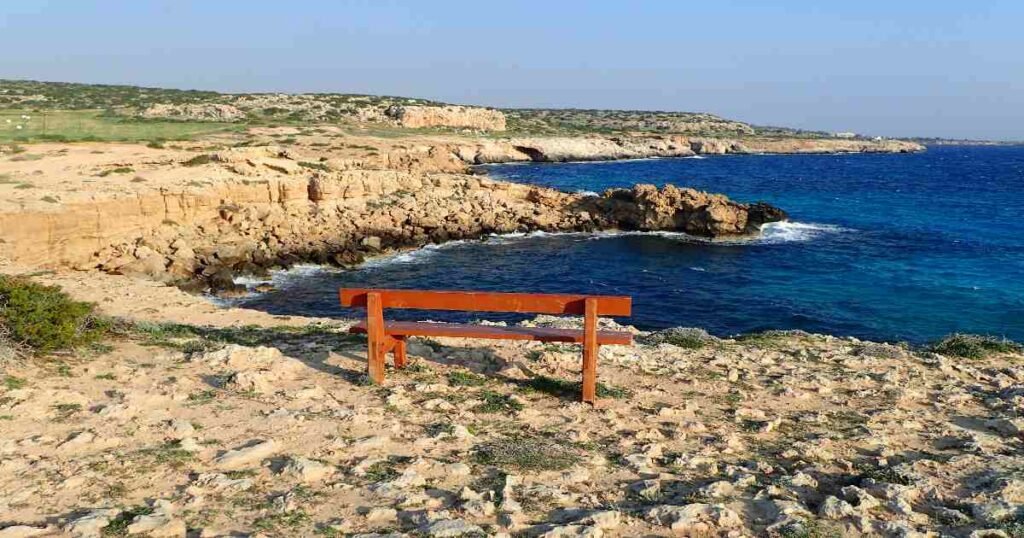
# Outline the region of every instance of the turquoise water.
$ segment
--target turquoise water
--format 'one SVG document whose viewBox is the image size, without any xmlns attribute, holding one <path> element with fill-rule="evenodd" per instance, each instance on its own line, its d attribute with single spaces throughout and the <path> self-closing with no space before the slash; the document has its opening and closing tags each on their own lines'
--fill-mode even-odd
<svg viewBox="0 0 1024 538">
<path fill-rule="evenodd" d="M 766 200 L 787 210 L 793 221 L 769 226 L 763 238 L 752 242 L 710 243 L 677 234 L 585 234 L 506 236 L 429 248 L 369 264 L 356 270 L 285 274 L 278 279 L 279 291 L 245 300 L 247 306 L 277 313 L 348 316 L 357 314 L 340 310 L 328 288 L 356 286 L 625 294 L 634 298 L 634 315 L 626 321 L 646 330 L 680 325 L 702 327 L 720 336 L 767 329 L 793 329 L 890 341 L 924 342 L 954 331 L 986 333 L 1024 341 L 1024 147 L 932 147 L 926 153 L 907 155 L 723 156 L 596 163 L 525 164 L 485 166 L 490 176 L 575 191 L 595 191 L 643 182 L 688 186 L 723 193 L 742 201 Z M 422 319 L 425 314 L 412 312 L 403 316 Z M 438 313 L 431 318 L 459 319 Z"/>
</svg>

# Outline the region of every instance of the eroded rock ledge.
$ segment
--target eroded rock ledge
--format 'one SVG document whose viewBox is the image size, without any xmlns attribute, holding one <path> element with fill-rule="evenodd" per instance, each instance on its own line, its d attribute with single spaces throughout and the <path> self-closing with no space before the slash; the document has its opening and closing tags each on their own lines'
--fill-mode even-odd
<svg viewBox="0 0 1024 538">
<path fill-rule="evenodd" d="M 464 174 L 406 172 L 391 170 L 319 170 L 301 166 L 285 151 L 267 147 L 224 150 L 209 155 L 204 164 L 184 169 L 196 177 L 217 177 L 219 181 L 200 187 L 165 188 L 135 197 L 65 205 L 60 212 L 39 216 L 46 224 L 27 213 L 5 224 L 11 232 L 7 250 L 36 265 L 68 265 L 180 284 L 190 282 L 198 288 L 232 289 L 234 274 L 257 273 L 302 262 L 342 265 L 359 264 L 365 257 L 428 244 L 504 233 L 538 231 L 559 232 L 615 229 L 680 231 L 707 238 L 744 236 L 758 233 L 763 223 L 785 219 L 785 212 L 764 204 L 744 205 L 720 195 L 669 186 L 638 185 L 631 189 L 612 189 L 600 196 L 587 196 Z"/>
</svg>

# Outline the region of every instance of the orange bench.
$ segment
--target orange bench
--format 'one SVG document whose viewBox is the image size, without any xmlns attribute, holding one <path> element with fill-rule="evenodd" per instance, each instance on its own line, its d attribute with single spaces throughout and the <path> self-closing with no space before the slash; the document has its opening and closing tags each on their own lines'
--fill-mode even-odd
<svg viewBox="0 0 1024 538">
<path fill-rule="evenodd" d="M 575 343 L 582 344 L 582 401 L 593 403 L 596 398 L 596 372 L 599 345 L 628 345 L 632 343 L 632 335 L 625 331 L 597 331 L 597 316 L 629 316 L 631 312 L 631 297 L 576 295 L 375 289 L 339 289 L 341 306 L 367 308 L 367 320 L 351 327 L 350 332 L 368 334 L 368 376 L 378 385 L 384 382 L 385 354 L 393 351 L 395 368 L 406 366 L 406 339 L 411 336 L 498 339 Z M 583 330 L 513 326 L 509 327 L 465 324 L 383 321 L 384 308 L 482 312 L 497 312 L 584 316 Z"/>
</svg>

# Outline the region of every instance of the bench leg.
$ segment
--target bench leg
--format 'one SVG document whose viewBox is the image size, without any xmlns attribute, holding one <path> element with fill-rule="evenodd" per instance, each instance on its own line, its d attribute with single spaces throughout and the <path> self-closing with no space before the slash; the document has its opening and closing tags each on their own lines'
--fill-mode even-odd
<svg viewBox="0 0 1024 538">
<path fill-rule="evenodd" d="M 407 364 L 406 345 L 406 341 L 405 337 L 395 337 L 394 356 L 394 364 L 396 369 L 401 369 L 405 368 Z"/>
<path fill-rule="evenodd" d="M 367 297 L 367 321 L 368 349 L 367 354 L 368 362 L 367 373 L 369 378 L 376 384 L 383 384 L 385 379 L 385 367 L 384 362 L 386 339 L 383 317 L 381 297 L 378 293 L 369 293 Z"/>
<path fill-rule="evenodd" d="M 582 384 L 582 401 L 593 404 L 596 400 L 596 375 L 598 352 L 599 347 L 597 341 L 597 303 L 596 299 L 585 299 L 585 308 L 583 347 Z"/>
</svg>

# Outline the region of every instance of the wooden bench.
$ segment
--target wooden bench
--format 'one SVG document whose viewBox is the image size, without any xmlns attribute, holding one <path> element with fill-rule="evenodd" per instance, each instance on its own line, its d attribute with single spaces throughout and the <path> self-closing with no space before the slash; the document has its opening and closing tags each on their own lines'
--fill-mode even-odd
<svg viewBox="0 0 1024 538">
<path fill-rule="evenodd" d="M 350 332 L 368 334 L 368 376 L 377 384 L 384 383 L 385 355 L 393 351 L 395 369 L 406 366 L 406 339 L 411 336 L 498 339 L 575 343 L 582 344 L 582 401 L 593 403 L 596 398 L 596 375 L 598 351 L 600 345 L 628 345 L 632 343 L 632 335 L 625 331 L 597 331 L 597 316 L 629 316 L 631 312 L 631 297 L 577 295 L 376 289 L 339 289 L 341 306 L 367 308 L 367 320 L 351 327 Z M 475 325 L 467 324 L 384 321 L 382 311 L 387 308 L 482 312 L 501 312 L 584 316 L 583 330 L 532 327 Z"/>
</svg>

